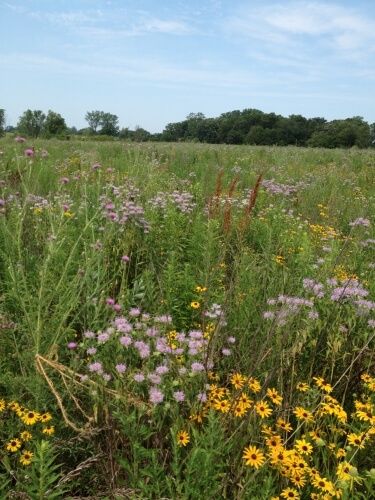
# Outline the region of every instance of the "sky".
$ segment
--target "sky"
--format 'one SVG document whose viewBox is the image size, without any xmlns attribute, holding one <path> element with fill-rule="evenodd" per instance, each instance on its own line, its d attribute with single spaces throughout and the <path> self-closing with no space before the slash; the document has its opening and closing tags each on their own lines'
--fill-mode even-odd
<svg viewBox="0 0 375 500">
<path fill-rule="evenodd" d="M 369 0 L 57 0 L 0 0 L 0 108 L 5 109 L 7 124 L 15 126 L 24 111 L 40 109 L 46 113 L 50 110 L 61 114 L 69 127 L 86 128 L 85 114 L 89 111 L 98 110 L 118 115 L 120 128 L 142 127 L 152 133 L 162 132 L 167 124 L 182 121 L 191 113 L 203 113 L 207 118 L 217 117 L 226 112 L 251 108 L 288 117 L 293 114 L 299 114 L 307 118 L 320 117 L 330 120 L 361 116 L 370 124 L 375 122 L 375 0 Z"/>
</svg>

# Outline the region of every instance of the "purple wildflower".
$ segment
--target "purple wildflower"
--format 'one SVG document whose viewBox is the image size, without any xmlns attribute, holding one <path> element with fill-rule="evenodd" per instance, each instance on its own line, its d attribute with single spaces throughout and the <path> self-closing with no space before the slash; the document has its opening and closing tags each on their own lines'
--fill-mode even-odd
<svg viewBox="0 0 375 500">
<path fill-rule="evenodd" d="M 124 373 L 126 370 L 126 365 L 124 364 L 117 364 L 115 367 L 117 372 L 120 373 Z"/>
<path fill-rule="evenodd" d="M 95 336 L 94 332 L 90 331 L 86 331 L 85 333 L 84 331 L 84 337 L 90 339 L 88 338 L 93 338 Z"/>
<path fill-rule="evenodd" d="M 151 388 L 149 392 L 150 401 L 155 404 L 161 403 L 163 401 L 164 397 L 162 392 L 154 388 Z"/>
<path fill-rule="evenodd" d="M 136 382 L 140 382 L 139 383 L 144 381 L 145 380 L 145 376 L 143 374 L 139 373 L 137 374 L 135 374 L 134 377 L 133 377 Z"/>
<path fill-rule="evenodd" d="M 124 262 L 129 262 L 130 260 L 130 259 L 127 255 L 123 255 L 125 256 L 122 256 L 121 260 Z"/>
<path fill-rule="evenodd" d="M 26 141 L 26 139 L 22 137 L 18 136 L 13 139 L 17 142 L 22 143 Z"/>
<path fill-rule="evenodd" d="M 89 347 L 86 351 L 86 352 L 88 355 L 92 355 L 96 354 L 97 350 L 95 347 Z"/>
<path fill-rule="evenodd" d="M 94 163 L 96 164 L 92 165 L 92 169 L 96 169 L 100 168 L 100 164 L 98 163 Z"/>
<path fill-rule="evenodd" d="M 65 177 L 61 178 L 59 180 L 60 183 L 65 184 L 69 182 L 69 178 Z"/>
<path fill-rule="evenodd" d="M 160 375 L 159 375 L 155 373 L 152 373 L 148 375 L 149 380 L 154 384 L 156 385 L 160 384 L 162 379 L 161 379 Z"/>
<path fill-rule="evenodd" d="M 103 333 L 99 334 L 97 338 L 98 342 L 103 343 L 105 343 L 108 339 L 109 341 L 110 335 L 107 333 Z"/>
<path fill-rule="evenodd" d="M 173 396 L 176 401 L 181 402 L 185 400 L 185 394 L 181 391 L 177 391 L 173 393 Z"/>
<path fill-rule="evenodd" d="M 231 354 L 231 353 L 230 349 L 222 349 L 222 354 L 226 356 L 230 356 Z"/>
<path fill-rule="evenodd" d="M 193 364 L 192 362 L 191 368 L 193 372 L 197 372 L 204 371 L 205 369 L 203 364 L 198 362 L 194 362 Z"/>
<path fill-rule="evenodd" d="M 26 149 L 24 152 L 25 155 L 29 157 L 31 156 L 35 156 L 33 155 L 35 154 L 33 149 Z"/>
<path fill-rule="evenodd" d="M 46 150 L 42 150 L 41 152 L 41 156 L 44 157 L 48 156 L 48 152 Z"/>
<path fill-rule="evenodd" d="M 207 401 L 207 397 L 206 393 L 198 393 L 197 397 L 198 401 L 199 401 L 203 403 Z"/>
<path fill-rule="evenodd" d="M 68 343 L 68 348 L 71 349 L 75 349 L 77 347 L 77 343 L 73 342 L 69 342 L 71 343 Z"/>
<path fill-rule="evenodd" d="M 104 380 L 108 382 L 112 378 L 110 374 L 104 373 L 102 376 Z"/>
<path fill-rule="evenodd" d="M 168 372 L 169 370 L 170 369 L 166 366 L 164 365 L 160 365 L 156 367 L 155 372 L 159 374 L 164 374 Z"/>
<path fill-rule="evenodd" d="M 132 338 L 128 336 L 122 336 L 119 340 L 122 345 L 127 346 L 131 345 L 132 341 Z"/>
<path fill-rule="evenodd" d="M 99 362 L 94 362 L 88 366 L 89 370 L 94 372 L 101 373 L 103 372 L 103 368 L 101 363 Z"/>
<path fill-rule="evenodd" d="M 113 305 L 115 304 L 115 300 L 111 298 L 107 298 L 106 300 L 106 304 L 109 305 Z"/>
</svg>

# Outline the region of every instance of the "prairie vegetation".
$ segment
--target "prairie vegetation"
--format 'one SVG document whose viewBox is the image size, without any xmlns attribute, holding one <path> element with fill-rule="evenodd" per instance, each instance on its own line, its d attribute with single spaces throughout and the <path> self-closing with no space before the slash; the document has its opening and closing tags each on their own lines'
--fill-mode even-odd
<svg viewBox="0 0 375 500">
<path fill-rule="evenodd" d="M 349 499 L 374 498 L 375 384 L 375 236 L 374 232 L 375 160 L 374 150 L 149 143 L 29 141 L 1 139 L 0 178 L 0 498 L 215 499 Z"/>
</svg>

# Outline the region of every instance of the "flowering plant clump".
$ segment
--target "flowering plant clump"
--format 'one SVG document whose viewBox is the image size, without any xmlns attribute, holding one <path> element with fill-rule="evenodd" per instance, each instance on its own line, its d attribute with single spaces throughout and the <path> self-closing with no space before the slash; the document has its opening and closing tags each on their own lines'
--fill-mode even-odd
<svg viewBox="0 0 375 500">
<path fill-rule="evenodd" d="M 1 437 L 0 435 L 2 452 L 7 454 L 15 466 L 16 462 L 15 459 L 24 466 L 30 465 L 33 460 L 34 452 L 34 440 L 54 434 L 55 429 L 51 422 L 53 418 L 49 412 L 41 413 L 27 408 L 14 401 L 7 402 L 2 398 L 0 401 L 0 415 L 2 419 L 6 424 L 3 428 L 8 430 L 11 435 L 5 435 L 5 431 Z"/>
</svg>

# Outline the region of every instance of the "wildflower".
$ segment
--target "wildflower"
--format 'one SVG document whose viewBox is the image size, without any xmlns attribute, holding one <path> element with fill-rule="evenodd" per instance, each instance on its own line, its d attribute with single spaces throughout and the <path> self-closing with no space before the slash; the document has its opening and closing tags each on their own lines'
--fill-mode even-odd
<svg viewBox="0 0 375 500">
<path fill-rule="evenodd" d="M 201 286 L 197 286 L 195 289 L 196 292 L 201 293 L 205 292 L 208 289 L 205 287 Z"/>
<path fill-rule="evenodd" d="M 251 407 L 252 401 L 247 395 L 246 393 L 242 392 L 242 394 L 238 397 L 236 401 L 238 405 L 242 407 L 243 409 L 247 409 Z"/>
<path fill-rule="evenodd" d="M 20 439 L 23 441 L 28 441 L 32 438 L 32 434 L 27 431 L 24 431 L 20 433 Z"/>
<path fill-rule="evenodd" d="M 45 422 L 49 421 L 53 418 L 52 417 L 50 413 L 45 413 L 40 416 L 40 421 L 44 423 Z"/>
<path fill-rule="evenodd" d="M 348 439 L 348 443 L 361 449 L 363 449 L 365 445 L 365 441 L 363 433 L 358 434 L 352 433 L 350 435 L 349 433 L 347 437 Z"/>
<path fill-rule="evenodd" d="M 139 373 L 137 374 L 135 374 L 134 377 L 133 377 L 136 382 L 143 382 L 145 380 L 145 376 L 143 374 Z"/>
<path fill-rule="evenodd" d="M 31 411 L 27 411 L 22 418 L 23 422 L 27 425 L 33 425 L 39 420 L 40 416 L 37 412 Z"/>
<path fill-rule="evenodd" d="M 270 436 L 266 439 L 266 443 L 270 450 L 277 450 L 281 448 L 282 449 L 283 447 L 282 440 L 280 436 L 276 434 L 277 435 Z"/>
<path fill-rule="evenodd" d="M 267 402 L 265 401 L 261 401 L 255 404 L 255 410 L 261 418 L 267 418 L 272 413 L 272 409 L 269 407 Z"/>
<path fill-rule="evenodd" d="M 261 388 L 260 382 L 255 379 L 251 377 L 248 380 L 248 385 L 255 393 L 260 392 Z"/>
<path fill-rule="evenodd" d="M 124 373 L 126 370 L 126 365 L 124 364 L 117 364 L 115 367 L 116 371 L 119 373 Z"/>
<path fill-rule="evenodd" d="M 316 477 L 312 478 L 311 483 L 322 491 L 332 492 L 334 489 L 333 485 L 330 481 L 325 478 L 320 477 L 319 473 Z"/>
<path fill-rule="evenodd" d="M 77 343 L 73 342 L 69 342 L 71 343 L 68 343 L 67 347 L 69 348 L 67 349 L 75 349 L 77 347 Z"/>
<path fill-rule="evenodd" d="M 293 484 L 299 488 L 303 487 L 306 483 L 306 479 L 304 475 L 296 473 L 290 479 Z"/>
<path fill-rule="evenodd" d="M 191 368 L 193 372 L 197 372 L 204 371 L 205 369 L 203 364 L 198 362 L 194 362 L 193 364 L 192 362 Z"/>
<path fill-rule="evenodd" d="M 306 454 L 306 455 L 310 455 L 311 453 L 313 448 L 312 445 L 303 439 L 299 440 L 296 440 L 296 448 L 299 453 L 303 455 Z"/>
<path fill-rule="evenodd" d="M 151 402 L 155 404 L 161 403 L 163 401 L 164 397 L 163 393 L 160 391 L 154 388 L 151 388 L 149 392 L 149 397 Z"/>
<path fill-rule="evenodd" d="M 48 435 L 50 435 L 54 433 L 54 426 L 52 425 L 48 425 L 44 427 L 42 432 Z"/>
<path fill-rule="evenodd" d="M 185 394 L 181 391 L 177 391 L 173 393 L 173 396 L 176 401 L 180 402 L 185 400 Z"/>
<path fill-rule="evenodd" d="M 100 373 L 104 372 L 103 371 L 103 368 L 101 363 L 99 362 L 94 362 L 88 366 L 89 371 Z"/>
<path fill-rule="evenodd" d="M 242 404 L 238 404 L 234 406 L 233 410 L 234 416 L 240 418 L 244 416 L 246 413 L 247 411 L 248 410 L 241 405 Z"/>
<path fill-rule="evenodd" d="M 7 446 L 6 447 L 8 451 L 12 452 L 16 452 L 21 446 L 21 442 L 19 439 L 15 438 L 8 442 Z"/>
<path fill-rule="evenodd" d="M 188 432 L 184 430 L 182 430 L 178 432 L 176 437 L 177 441 L 177 444 L 180 446 L 185 446 L 189 443 L 190 439 Z"/>
<path fill-rule="evenodd" d="M 231 383 L 234 387 L 236 389 L 240 389 L 244 386 L 245 382 L 245 379 L 241 374 L 237 373 L 233 375 L 231 379 Z"/>
<path fill-rule="evenodd" d="M 214 407 L 215 409 L 224 413 L 227 413 L 230 409 L 230 404 L 228 400 L 222 399 L 224 400 L 215 400 L 214 403 Z"/>
<path fill-rule="evenodd" d="M 298 382 L 296 385 L 296 389 L 300 391 L 301 392 L 306 392 L 309 388 L 308 384 L 303 382 Z"/>
<path fill-rule="evenodd" d="M 292 412 L 296 415 L 297 419 L 306 421 L 306 422 L 310 421 L 312 422 L 313 421 L 313 417 L 312 413 L 302 407 L 299 406 L 295 408 L 296 409 Z"/>
<path fill-rule="evenodd" d="M 268 388 L 267 391 L 267 395 L 275 405 L 281 405 L 283 397 L 278 394 L 278 393 L 276 389 L 272 388 Z"/>
<path fill-rule="evenodd" d="M 254 446 L 250 446 L 245 448 L 243 454 L 243 458 L 246 462 L 246 466 L 247 465 L 251 466 L 257 469 L 263 465 L 265 461 L 265 457 L 263 453 Z"/>
<path fill-rule="evenodd" d="M 299 500 L 300 498 L 300 497 L 297 490 L 293 489 L 288 487 L 281 492 L 280 496 L 286 499 L 292 499 Z"/>
<path fill-rule="evenodd" d="M 194 309 L 198 309 L 200 307 L 200 303 L 196 301 L 192 301 L 190 304 L 190 308 L 191 307 Z"/>
<path fill-rule="evenodd" d="M 25 465 L 25 466 L 30 464 L 32 460 L 33 455 L 34 455 L 31 451 L 25 450 L 21 453 L 21 455 L 20 460 L 21 464 Z"/>
<path fill-rule="evenodd" d="M 5 401 L 4 399 L 0 399 L 0 412 L 2 412 L 5 408 Z"/>
<path fill-rule="evenodd" d="M 22 143 L 26 141 L 26 139 L 22 137 L 18 136 L 13 139 L 17 142 L 18 142 Z"/>
<path fill-rule="evenodd" d="M 121 261 L 125 262 L 129 262 L 130 260 L 130 258 L 126 255 L 125 255 L 121 257 Z"/>
<path fill-rule="evenodd" d="M 230 356 L 231 354 L 231 353 L 230 349 L 225 348 L 223 349 L 222 350 L 222 354 L 225 356 Z"/>
<path fill-rule="evenodd" d="M 277 427 L 287 432 L 292 431 L 292 427 L 291 424 L 280 418 L 279 418 L 276 423 L 276 427 Z"/>
<path fill-rule="evenodd" d="M 31 156 L 35 156 L 33 155 L 35 154 L 33 149 L 26 149 L 24 152 L 25 155 L 29 157 Z"/>
</svg>

